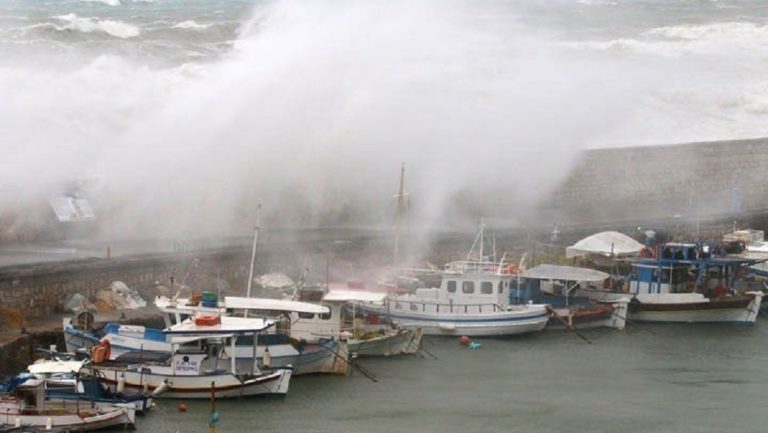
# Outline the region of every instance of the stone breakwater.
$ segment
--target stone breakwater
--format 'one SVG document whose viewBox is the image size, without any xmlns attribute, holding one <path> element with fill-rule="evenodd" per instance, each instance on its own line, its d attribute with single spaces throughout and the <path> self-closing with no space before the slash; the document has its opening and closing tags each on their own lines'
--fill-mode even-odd
<svg viewBox="0 0 768 433">
<path fill-rule="evenodd" d="M 652 146 L 596 149 L 584 152 L 581 158 L 540 210 L 539 217 L 564 223 L 592 223 L 600 221 L 610 222 L 677 217 L 687 219 L 715 216 L 736 216 L 746 214 L 765 213 L 768 208 L 768 191 L 764 186 L 768 180 L 768 138 Z"/>
</svg>

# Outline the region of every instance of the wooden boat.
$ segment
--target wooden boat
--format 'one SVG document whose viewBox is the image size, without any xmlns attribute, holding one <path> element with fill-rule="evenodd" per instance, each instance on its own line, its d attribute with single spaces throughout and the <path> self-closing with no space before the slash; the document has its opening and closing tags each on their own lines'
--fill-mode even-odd
<svg viewBox="0 0 768 433">
<path fill-rule="evenodd" d="M 42 359 L 29 366 L 27 376 L 44 380 L 46 397 L 50 401 L 55 401 L 73 404 L 73 402 L 84 405 L 107 406 L 116 406 L 125 407 L 138 414 L 146 414 L 154 405 L 152 397 L 147 394 L 143 394 L 127 396 L 114 394 L 101 384 L 97 378 L 91 377 L 84 377 L 77 374 L 83 367 L 86 360 L 60 359 L 60 354 L 46 351 L 53 359 Z"/>
<path fill-rule="evenodd" d="M 347 344 L 349 353 L 355 356 L 387 356 L 416 353 L 420 346 L 422 333 L 420 328 L 397 327 L 390 323 L 375 323 L 364 320 L 357 307 L 359 303 L 383 303 L 386 298 L 386 293 L 357 290 L 344 290 L 334 289 L 322 295 L 321 305 L 328 309 L 326 313 L 316 314 L 293 311 L 289 313 L 289 320 L 286 324 L 287 331 L 292 338 L 309 341 L 317 340 L 319 338 L 334 338 Z M 266 311 L 265 301 L 255 298 L 236 298 L 226 297 L 227 302 L 234 304 L 247 304 L 254 308 L 262 306 L 262 311 Z"/>
<path fill-rule="evenodd" d="M 742 278 L 752 271 L 752 266 L 765 260 L 728 255 L 725 248 L 715 245 L 674 243 L 657 246 L 654 256 L 631 261 L 632 270 L 627 279 L 626 290 L 633 298 L 629 305 L 629 320 L 648 322 L 675 322 L 690 323 L 709 322 L 752 323 L 756 321 L 764 293 L 759 290 L 748 290 Z"/>
<path fill-rule="evenodd" d="M 524 304 L 531 301 L 550 305 L 550 319 L 546 329 L 559 329 L 574 328 L 579 329 L 603 327 L 621 329 L 625 327 L 630 296 L 624 296 L 609 302 L 594 301 L 584 297 L 574 297 L 571 293 L 581 287 L 602 282 L 609 278 L 608 274 L 596 270 L 569 266 L 543 264 L 521 272 L 516 288 L 511 291 L 511 303 Z"/>
<path fill-rule="evenodd" d="M 218 324 L 212 324 L 204 320 L 198 322 L 191 318 L 164 331 L 170 336 L 173 350 L 170 354 L 155 354 L 131 353 L 123 355 L 114 360 L 95 362 L 82 370 L 80 374 L 87 374 L 97 377 L 113 392 L 121 391 L 126 394 L 136 394 L 142 392 L 151 392 L 156 398 L 209 398 L 213 388 L 219 398 L 230 398 L 262 395 L 283 396 L 287 394 L 293 368 L 289 366 L 277 368 L 261 369 L 251 356 L 251 369 L 247 374 L 238 370 L 236 358 L 228 355 L 224 348 L 228 347 L 230 353 L 235 353 L 238 337 L 248 336 L 256 343 L 258 334 L 274 326 L 274 322 L 257 319 L 221 316 Z M 252 353 L 257 349 L 254 343 Z"/>
<path fill-rule="evenodd" d="M 8 427 L 29 427 L 43 429 L 56 432 L 75 431 L 90 431 L 113 428 L 134 428 L 133 412 L 127 408 L 113 405 L 98 406 L 86 404 L 77 401 L 67 404 L 46 399 L 45 386 L 45 380 L 32 378 L 19 385 L 13 392 L 0 397 L 0 425 Z"/>
</svg>

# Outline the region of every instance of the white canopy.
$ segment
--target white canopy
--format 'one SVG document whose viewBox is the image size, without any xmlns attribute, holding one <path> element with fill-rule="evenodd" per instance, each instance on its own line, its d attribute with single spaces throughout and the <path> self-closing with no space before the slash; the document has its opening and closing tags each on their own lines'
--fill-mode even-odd
<svg viewBox="0 0 768 433">
<path fill-rule="evenodd" d="M 212 335 L 249 334 L 255 332 L 261 332 L 275 324 L 275 322 L 258 318 L 247 318 L 220 316 L 220 323 L 209 326 L 196 324 L 195 320 L 190 318 L 163 331 L 167 334 L 172 334 L 189 336 L 200 335 Z"/>
<path fill-rule="evenodd" d="M 612 255 L 617 257 L 637 254 L 644 248 L 643 244 L 622 233 L 614 231 L 607 231 L 592 235 L 579 241 L 573 245 L 566 248 L 566 257 L 569 258 L 592 254 L 608 256 Z"/>
<path fill-rule="evenodd" d="M 524 271 L 520 275 L 525 278 L 545 280 L 585 281 L 588 282 L 599 282 L 609 278 L 609 275 L 603 272 L 591 269 L 568 266 L 563 266 L 543 264 Z"/>
<path fill-rule="evenodd" d="M 240 309 L 270 311 L 282 311 L 306 313 L 319 314 L 330 313 L 330 309 L 326 306 L 303 302 L 264 298 L 255 298 L 226 296 L 225 301 L 226 309 Z"/>
<path fill-rule="evenodd" d="M 324 296 L 323 301 L 330 302 L 355 302 L 353 301 L 362 302 L 382 302 L 387 298 L 387 293 L 383 292 L 370 292 L 359 290 L 331 290 Z"/>
<path fill-rule="evenodd" d="M 28 367 L 28 371 L 33 374 L 40 375 L 46 375 L 64 373 L 75 373 L 79 372 L 85 362 L 81 360 L 74 360 L 70 361 L 66 360 L 46 360 L 36 362 L 29 366 Z"/>
</svg>

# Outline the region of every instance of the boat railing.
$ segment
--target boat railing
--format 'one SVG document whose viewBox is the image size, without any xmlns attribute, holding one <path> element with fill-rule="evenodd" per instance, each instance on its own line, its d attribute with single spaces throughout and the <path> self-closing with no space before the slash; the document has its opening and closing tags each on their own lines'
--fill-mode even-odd
<svg viewBox="0 0 768 433">
<path fill-rule="evenodd" d="M 482 274 L 486 275 L 490 274 L 501 275 L 510 275 L 513 273 L 514 265 L 510 265 L 509 263 L 485 261 L 479 261 L 465 260 L 447 263 L 444 267 L 444 272 L 454 274 Z"/>
<path fill-rule="evenodd" d="M 396 310 L 403 310 L 417 312 L 427 312 L 428 307 L 430 312 L 441 313 L 472 314 L 498 312 L 502 312 L 508 309 L 496 303 L 459 304 L 448 302 L 433 302 L 421 300 L 395 300 L 391 302 L 390 307 Z M 434 312 L 432 309 L 434 306 Z"/>
</svg>

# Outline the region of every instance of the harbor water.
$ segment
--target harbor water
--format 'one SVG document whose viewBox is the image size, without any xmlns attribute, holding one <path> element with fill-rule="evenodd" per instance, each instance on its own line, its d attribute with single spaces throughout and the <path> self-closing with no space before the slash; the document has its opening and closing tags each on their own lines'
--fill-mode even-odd
<svg viewBox="0 0 768 433">
<path fill-rule="evenodd" d="M 608 433 L 672 432 L 681 433 L 724 432 L 765 432 L 768 420 L 764 399 L 768 384 L 764 370 L 768 362 L 768 323 L 758 320 L 757 326 L 685 325 L 634 325 L 623 331 L 602 329 L 581 332 L 593 342 L 590 345 L 570 332 L 549 331 L 520 338 L 481 339 L 482 348 L 474 350 L 463 347 L 453 338 L 427 338 L 423 346 L 438 358 L 414 356 L 366 359 L 358 361 L 380 380 L 375 384 L 358 372 L 349 377 L 321 376 L 295 377 L 285 400 L 253 399 L 217 401 L 221 418 L 217 432 L 352 432 L 356 433 L 399 432 L 531 432 Z M 138 431 L 156 433 L 187 433 L 208 431 L 209 401 L 185 401 L 189 411 L 179 414 L 176 400 L 159 401 L 156 411 L 137 421 Z"/>
</svg>

